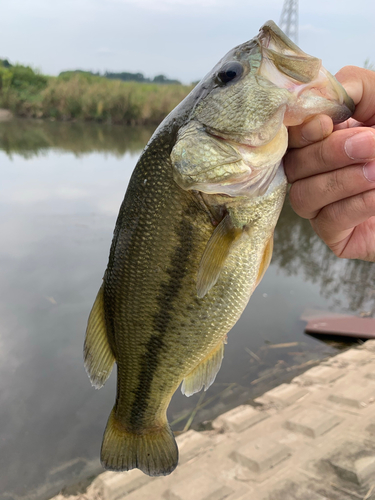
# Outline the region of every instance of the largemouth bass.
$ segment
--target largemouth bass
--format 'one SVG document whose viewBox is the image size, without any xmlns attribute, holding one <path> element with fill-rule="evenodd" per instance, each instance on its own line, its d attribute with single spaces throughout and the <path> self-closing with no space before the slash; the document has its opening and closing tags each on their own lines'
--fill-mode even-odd
<svg viewBox="0 0 375 500">
<path fill-rule="evenodd" d="M 287 184 L 281 161 L 287 147 L 287 126 L 298 124 L 318 113 L 326 113 L 336 122 L 347 120 L 354 110 L 353 103 L 339 83 L 322 66 L 321 61 L 302 52 L 271 20 L 261 28 L 258 37 L 231 50 L 160 125 L 144 150 L 133 173 L 118 216 L 106 272 L 89 318 L 84 349 L 85 365 L 93 385 L 99 389 L 108 378 L 116 361 L 117 365 L 117 396 L 104 433 L 100 459 L 106 469 L 120 471 L 138 468 L 150 476 L 167 475 L 174 470 L 178 461 L 178 450 L 165 414 L 171 397 L 181 383 L 182 392 L 188 396 L 212 384 L 221 365 L 227 334 L 239 318 L 271 260 L 274 230 L 285 196 Z"/>
</svg>

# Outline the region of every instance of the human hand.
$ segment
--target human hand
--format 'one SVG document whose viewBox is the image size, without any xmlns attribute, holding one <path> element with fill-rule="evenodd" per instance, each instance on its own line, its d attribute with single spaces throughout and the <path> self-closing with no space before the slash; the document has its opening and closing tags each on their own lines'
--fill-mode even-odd
<svg viewBox="0 0 375 500">
<path fill-rule="evenodd" d="M 357 258 L 375 262 L 375 72 L 352 66 L 347 66 L 340 70 L 336 76 L 356 105 L 354 116 L 342 124 L 334 126 L 329 116 L 320 115 L 301 125 L 289 129 L 289 150 L 284 159 L 284 166 L 288 181 L 292 184 L 289 195 L 292 207 L 298 215 L 309 220 L 315 231 L 339 258 Z"/>
</svg>

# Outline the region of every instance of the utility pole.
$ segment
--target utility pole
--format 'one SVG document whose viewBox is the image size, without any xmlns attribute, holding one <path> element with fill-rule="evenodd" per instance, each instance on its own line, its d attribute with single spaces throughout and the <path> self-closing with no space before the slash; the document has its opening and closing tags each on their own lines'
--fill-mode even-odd
<svg viewBox="0 0 375 500">
<path fill-rule="evenodd" d="M 279 26 L 289 38 L 291 38 L 297 45 L 298 41 L 298 0 L 284 0 L 284 3 L 280 19 Z"/>
</svg>

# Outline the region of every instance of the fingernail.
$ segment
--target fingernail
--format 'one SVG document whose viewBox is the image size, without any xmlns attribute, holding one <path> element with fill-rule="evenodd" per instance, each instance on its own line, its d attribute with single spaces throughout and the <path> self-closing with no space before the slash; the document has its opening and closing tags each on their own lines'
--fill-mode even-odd
<svg viewBox="0 0 375 500">
<path fill-rule="evenodd" d="M 363 167 L 363 173 L 367 180 L 371 182 L 375 182 L 375 161 L 373 161 L 366 163 Z"/>
<path fill-rule="evenodd" d="M 368 131 L 358 133 L 352 136 L 346 140 L 344 148 L 348 157 L 354 160 L 366 159 L 370 159 L 375 158 L 375 135 Z"/>
</svg>

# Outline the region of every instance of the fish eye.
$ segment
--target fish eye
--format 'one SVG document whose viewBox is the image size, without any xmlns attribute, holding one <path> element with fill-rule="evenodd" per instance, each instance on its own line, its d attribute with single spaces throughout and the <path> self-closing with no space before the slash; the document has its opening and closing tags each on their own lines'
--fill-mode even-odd
<svg viewBox="0 0 375 500">
<path fill-rule="evenodd" d="M 234 61 L 226 63 L 225 63 L 218 73 L 218 79 L 219 79 L 221 83 L 225 84 L 230 82 L 241 77 L 243 73 L 243 67 L 241 63 Z"/>
</svg>

